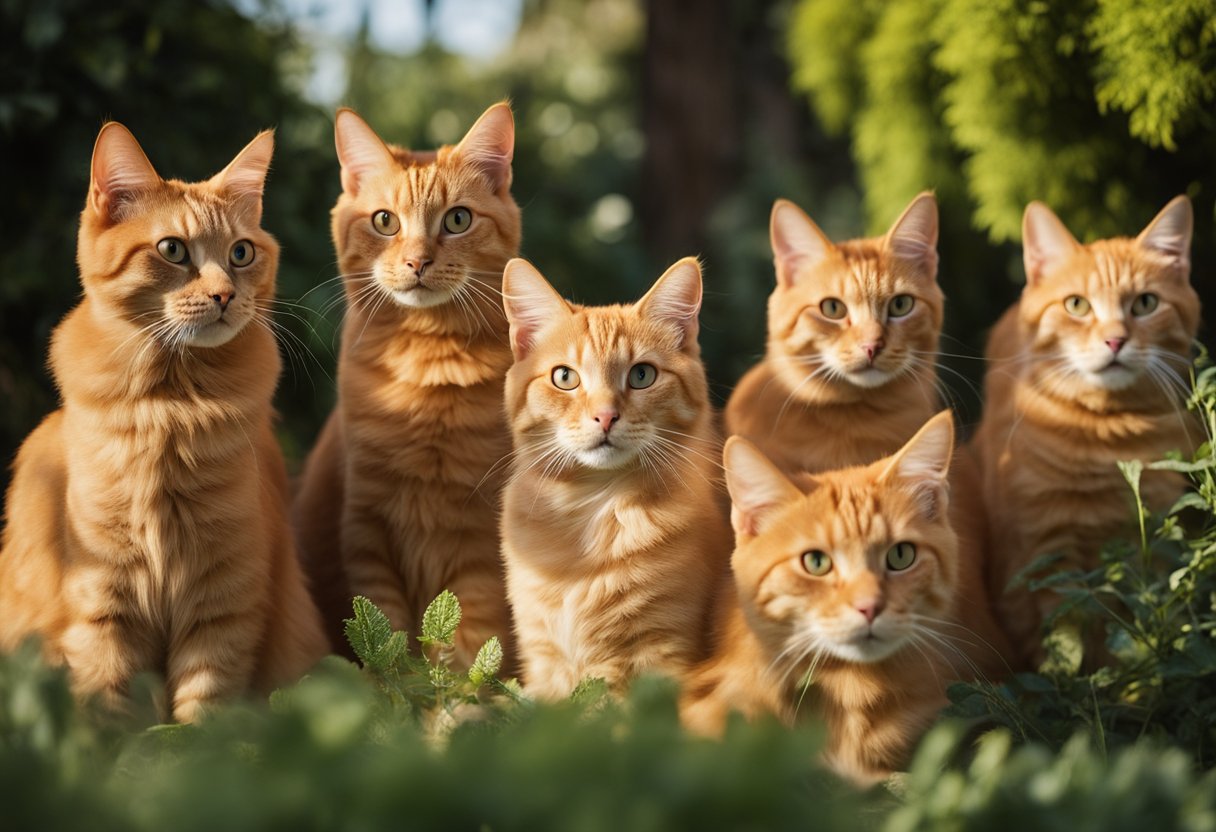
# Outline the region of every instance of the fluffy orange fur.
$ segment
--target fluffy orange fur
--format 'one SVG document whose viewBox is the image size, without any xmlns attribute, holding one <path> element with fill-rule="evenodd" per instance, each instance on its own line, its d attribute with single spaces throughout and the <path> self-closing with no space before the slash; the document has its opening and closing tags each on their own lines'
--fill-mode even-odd
<svg viewBox="0 0 1216 832">
<path fill-rule="evenodd" d="M 77 253 L 85 297 L 54 331 L 49 358 L 63 401 L 20 448 L 7 501 L 0 578 L 0 649 L 11 650 L 27 635 L 39 634 L 48 659 L 67 663 L 76 690 L 120 706 L 135 672 L 155 671 L 165 676 L 167 701 L 177 721 L 195 721 L 209 704 L 252 688 L 264 690 L 300 676 L 325 650 L 324 636 L 298 564 L 287 521 L 285 470 L 271 426 L 271 399 L 281 365 L 268 322 L 277 266 L 277 243 L 260 226 L 262 186 L 274 146 L 271 133 L 259 134 L 223 172 L 200 184 L 160 179 L 127 129 L 111 122 L 102 128 L 94 150 L 90 194 L 81 218 Z"/>
<path fill-rule="evenodd" d="M 978 551 L 960 551 L 948 514 L 948 475 L 953 443 L 953 425 L 949 411 L 934 416 L 896 455 L 862 466 L 790 479 L 749 441 L 732 436 L 723 452 L 737 544 L 732 558 L 733 578 L 720 585 L 714 654 L 687 677 L 681 710 L 684 722 L 696 731 L 718 734 L 732 709 L 751 717 L 769 713 L 791 723 L 802 709 L 826 721 L 828 731 L 826 761 L 843 776 L 867 784 L 901 767 L 915 741 L 946 702 L 944 690 L 948 682 L 1002 669 L 1000 653 L 982 639 L 994 630 L 966 599 L 983 590 L 967 562 L 978 560 Z"/>
<path fill-rule="evenodd" d="M 334 127 L 344 189 L 332 213 L 332 231 L 348 302 L 338 369 L 338 403 L 308 459 L 294 509 L 296 529 L 334 645 L 344 645 L 341 620 L 350 615 L 350 595 L 366 595 L 388 615 L 394 626 L 417 636 L 424 607 L 445 588 L 457 593 L 465 612 L 454 654 L 457 665 L 469 665 L 481 643 L 494 634 L 506 640 L 510 629 L 497 536 L 497 510 L 503 467 L 494 465 L 510 452 L 509 432 L 502 413 L 503 377 L 512 360 L 500 298 L 501 271 L 520 246 L 520 213 L 510 194 L 514 127 L 507 104 L 490 107 L 457 146 L 416 153 L 384 143 L 352 110 L 340 110 Z"/>
<path fill-rule="evenodd" d="M 927 192 L 916 197 L 884 237 L 833 244 L 799 207 L 782 199 L 774 205 L 769 226 L 778 282 L 768 304 L 768 345 L 766 357 L 740 380 L 726 408 L 726 432 L 747 437 L 786 472 L 813 472 L 868 463 L 901 447 L 938 408 L 935 359 L 942 322 L 943 295 L 936 282 L 938 221 L 935 198 Z"/>
<path fill-rule="evenodd" d="M 565 302 L 530 264 L 518 259 L 508 265 L 504 280 L 504 298 L 516 360 L 506 379 L 506 407 L 514 435 L 513 471 L 503 497 L 502 546 L 526 691 L 544 700 L 565 697 L 584 678 L 601 678 L 617 691 L 646 671 L 677 674 L 697 660 L 703 648 L 711 588 L 725 570 L 730 545 L 715 472 L 718 447 L 697 340 L 697 316 L 702 298 L 698 262 L 689 257 L 670 267 L 643 299 L 631 306 L 583 307 Z"/>
<path fill-rule="evenodd" d="M 988 517 L 992 593 L 1009 634 L 1027 661 L 1040 657 L 1040 625 L 1056 601 L 1051 592 L 1005 591 L 1012 577 L 1042 554 L 1060 553 L 1074 566 L 1095 568 L 1099 547 L 1133 518 L 1128 488 L 1116 466 L 1117 460 L 1154 460 L 1170 449 L 1192 450 L 1202 430 L 1186 413 L 1180 397 L 1199 320 L 1199 300 L 1188 279 L 1192 213 L 1189 201 L 1181 196 L 1170 203 L 1136 239 L 1117 238 L 1080 245 L 1046 206 L 1032 202 L 1024 218 L 1024 254 L 1028 281 L 1021 298 L 1001 319 L 989 339 L 984 417 L 971 446 L 983 473 L 982 501 Z M 1147 504 L 1162 509 L 1180 494 L 1184 484 L 1174 473 L 1146 470 L 1141 485 Z"/>
</svg>

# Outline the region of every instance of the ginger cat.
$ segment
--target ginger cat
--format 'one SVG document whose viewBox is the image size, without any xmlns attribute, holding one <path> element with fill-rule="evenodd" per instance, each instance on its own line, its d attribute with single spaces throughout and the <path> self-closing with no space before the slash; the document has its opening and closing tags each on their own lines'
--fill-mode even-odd
<svg viewBox="0 0 1216 832">
<path fill-rule="evenodd" d="M 702 279 L 696 259 L 686 258 L 673 265 L 641 300 L 630 306 L 584 307 L 566 302 L 527 261 L 512 260 L 504 275 L 504 299 L 516 361 L 506 379 L 506 409 L 514 434 L 513 474 L 503 493 L 502 549 L 527 693 L 544 700 L 566 697 L 583 678 L 599 677 L 617 691 L 646 671 L 678 674 L 698 659 L 703 648 L 711 589 L 726 567 L 730 544 L 716 476 L 718 445 L 697 338 Z"/>
<path fill-rule="evenodd" d="M 1046 205 L 1031 202 L 1024 215 L 1023 238 L 1027 284 L 1019 302 L 1007 311 L 989 337 L 984 418 L 970 446 L 982 470 L 982 498 L 990 529 L 991 592 L 1010 637 L 1028 662 L 1041 658 L 1041 623 L 1059 597 L 1050 592 L 1005 591 L 1012 577 L 1042 554 L 1062 553 L 1074 567 L 1095 568 L 1100 545 L 1135 522 L 1130 492 L 1115 463 L 1120 460 L 1155 460 L 1173 448 L 1189 453 L 1202 436 L 1201 426 L 1187 415 L 1181 397 L 1199 323 L 1199 299 L 1189 283 L 1192 207 L 1185 196 L 1171 201 L 1136 239 L 1117 238 L 1080 245 Z M 1183 480 L 1175 473 L 1145 470 L 1141 490 L 1149 507 L 1165 508 L 1183 491 Z"/>
<path fill-rule="evenodd" d="M 332 233 L 345 286 L 347 309 L 338 368 L 338 402 L 306 464 L 294 509 L 296 530 L 333 644 L 343 649 L 342 619 L 351 615 L 351 594 L 366 595 L 387 614 L 396 628 L 418 635 L 425 606 L 445 588 L 458 594 L 464 613 L 453 659 L 466 667 L 487 637 L 498 635 L 507 643 L 510 628 L 497 535 L 499 491 L 511 440 L 502 413 L 503 378 L 512 361 L 500 297 L 501 272 L 520 243 L 520 213 L 510 194 L 514 128 L 510 107 L 498 103 L 487 110 L 458 145 L 420 153 L 385 144 L 352 110 L 339 110 L 334 128 L 343 189 L 332 214 Z"/>
<path fill-rule="evenodd" d="M 268 321 L 275 288 L 278 248 L 260 225 L 263 182 L 274 150 L 272 133 L 260 133 L 224 170 L 202 183 L 161 180 L 127 128 L 112 122 L 102 127 L 94 148 L 89 195 L 81 217 L 77 254 L 85 296 L 54 331 L 49 359 L 63 402 L 27 439 L 16 458 L 0 561 L 0 649 L 11 650 L 28 634 L 40 634 L 47 659 L 67 663 L 76 691 L 121 706 L 131 676 L 143 670 L 163 673 L 173 719 L 194 722 L 213 702 L 254 688 L 263 691 L 298 677 L 326 652 L 324 633 L 300 571 L 287 520 L 287 481 L 273 429 L 271 402 L 281 362 Z"/>
<path fill-rule="evenodd" d="M 936 281 L 938 224 L 937 204 L 932 194 L 922 193 L 912 201 L 884 237 L 833 244 L 804 212 L 786 199 L 775 202 L 769 224 L 778 284 L 769 299 L 767 356 L 740 379 L 725 411 L 727 432 L 748 438 L 785 472 L 814 472 L 868 463 L 901 447 L 938 408 L 935 359 L 943 316 L 943 295 Z"/>
<path fill-rule="evenodd" d="M 862 466 L 790 479 L 749 441 L 731 436 L 723 452 L 737 546 L 732 557 L 733 577 L 720 584 L 713 655 L 687 676 L 681 714 L 690 729 L 709 734 L 721 733 L 728 711 L 737 710 L 750 718 L 769 713 L 791 723 L 801 711 L 825 720 L 828 731 L 826 761 L 841 774 L 863 784 L 880 779 L 903 765 L 912 746 L 946 702 L 945 687 L 952 680 L 1002 672 L 1003 659 L 984 639 L 1001 636 L 993 624 L 960 599 L 982 592 L 974 552 L 961 551 L 949 519 L 947 478 L 955 433 L 949 411 L 933 416 L 896 455 Z"/>
</svg>

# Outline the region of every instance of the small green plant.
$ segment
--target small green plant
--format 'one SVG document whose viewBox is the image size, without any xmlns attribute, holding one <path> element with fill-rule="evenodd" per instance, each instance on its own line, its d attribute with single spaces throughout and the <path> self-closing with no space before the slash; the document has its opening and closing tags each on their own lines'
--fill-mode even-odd
<svg viewBox="0 0 1216 832">
<path fill-rule="evenodd" d="M 1209 438 L 1189 460 L 1174 457 L 1145 466 L 1136 461 L 1119 465 L 1133 496 L 1138 520 L 1138 540 L 1113 542 L 1103 549 L 1100 566 L 1090 571 L 1056 569 L 1057 561 L 1048 557 L 1033 565 L 1024 575 L 1030 589 L 1048 589 L 1060 594 L 1062 602 L 1050 622 L 1053 629 L 1044 642 L 1050 657 L 1038 673 L 1021 673 L 1001 687 L 958 685 L 952 691 L 956 715 L 992 718 L 1022 739 L 1061 748 L 1079 728 L 1085 730 L 1099 749 L 1126 745 L 1145 737 L 1182 749 L 1203 769 L 1216 765 L 1216 450 Z M 1193 487 L 1162 515 L 1149 512 L 1141 498 L 1141 479 L 1147 469 L 1175 471 L 1189 478 Z M 1193 373 L 1188 409 L 1198 415 L 1207 437 L 1216 436 L 1216 370 L 1203 357 Z M 1082 661 L 1084 642 L 1077 626 L 1079 622 L 1102 628 L 1108 657 L 1099 663 Z"/>
<path fill-rule="evenodd" d="M 460 714 L 468 719 L 477 705 L 476 715 L 485 716 L 489 711 L 502 716 L 504 704 L 521 700 L 521 691 L 515 680 L 500 681 L 497 677 L 503 662 L 503 649 L 497 636 L 484 642 L 466 673 L 452 669 L 450 662 L 455 635 L 462 617 L 461 604 L 452 592 L 445 590 L 430 603 L 424 613 L 421 634 L 416 638 L 423 649 L 416 653 L 410 652 L 408 634 L 393 630 L 389 618 L 366 597 L 356 596 L 353 600 L 353 617 L 344 621 L 346 636 L 365 672 L 375 681 L 387 701 L 386 718 L 399 719 L 404 715 L 421 724 L 451 728 Z"/>
</svg>

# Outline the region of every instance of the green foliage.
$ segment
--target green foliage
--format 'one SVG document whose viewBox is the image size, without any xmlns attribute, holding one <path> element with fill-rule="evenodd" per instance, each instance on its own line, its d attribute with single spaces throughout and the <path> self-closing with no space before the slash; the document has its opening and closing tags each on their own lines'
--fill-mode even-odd
<svg viewBox="0 0 1216 832">
<path fill-rule="evenodd" d="M 1216 128 L 1207 113 L 1216 94 L 1216 3 L 1211 0 L 1067 0 L 1058 3 L 1039 0 L 888 0 L 858 5 L 852 0 L 800 0 L 790 41 L 794 86 L 808 93 L 822 121 L 836 130 L 850 126 L 872 228 L 879 229 L 917 189 L 933 186 L 947 191 L 947 210 L 968 211 L 993 241 L 1017 240 L 1023 208 L 1032 199 L 1045 200 L 1083 237 L 1133 233 L 1171 196 L 1183 191 L 1209 204 L 1216 161 L 1210 152 Z M 1200 249 L 1212 250 L 1210 228 L 1200 228 Z M 830 23 L 852 15 L 852 21 L 839 32 Z M 961 184 L 975 206 L 958 197 Z M 1210 215 L 1210 204 L 1203 205 L 1199 215 Z"/>
<path fill-rule="evenodd" d="M 1113 542 L 1103 549 L 1101 566 L 1093 570 L 1059 569 L 1057 559 L 1046 557 L 1026 571 L 1030 587 L 1058 592 L 1063 601 L 1051 620 L 1053 628 L 1046 642 L 1050 658 L 1038 673 L 1023 673 L 1001 688 L 961 685 L 952 691 L 958 715 L 992 718 L 1013 730 L 1018 738 L 1061 747 L 1079 727 L 1103 748 L 1129 745 L 1144 737 L 1185 750 L 1196 767 L 1216 767 L 1216 449 L 1206 441 L 1190 460 L 1170 459 L 1144 466 L 1137 461 L 1119 465 L 1132 493 L 1139 524 L 1138 542 Z M 1174 471 L 1189 477 L 1193 487 L 1162 515 L 1150 512 L 1141 500 L 1141 479 L 1151 470 Z M 1210 437 L 1216 429 L 1216 366 L 1198 371 L 1187 407 L 1198 415 Z M 1084 631 L 1104 634 L 1106 656 L 1087 657 L 1098 642 Z"/>
</svg>

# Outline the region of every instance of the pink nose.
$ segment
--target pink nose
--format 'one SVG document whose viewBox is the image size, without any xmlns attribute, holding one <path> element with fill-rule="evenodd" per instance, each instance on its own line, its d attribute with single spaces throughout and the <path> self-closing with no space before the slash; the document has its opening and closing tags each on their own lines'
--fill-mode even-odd
<svg viewBox="0 0 1216 832">
<path fill-rule="evenodd" d="M 876 599 L 856 603 L 856 608 L 865 618 L 867 622 L 872 624 L 877 615 L 881 613 L 883 606 L 882 602 Z"/>
<path fill-rule="evenodd" d="M 608 433 L 613 425 L 619 420 L 619 412 L 614 409 L 606 409 L 596 413 L 593 418 L 602 428 L 605 433 Z"/>
<path fill-rule="evenodd" d="M 221 312 L 225 311 L 231 300 L 234 295 L 234 291 L 224 291 L 211 296 L 213 300 L 220 308 Z"/>
<path fill-rule="evenodd" d="M 405 262 L 408 268 L 414 271 L 420 278 L 428 266 L 432 264 L 432 260 L 419 257 L 407 258 Z"/>
<path fill-rule="evenodd" d="M 1109 338 L 1105 340 L 1106 345 L 1110 348 L 1112 352 L 1116 355 L 1118 354 L 1125 343 L 1127 339 L 1125 338 L 1115 337 L 1117 338 Z"/>
<path fill-rule="evenodd" d="M 885 345 L 880 339 L 879 341 L 868 342 L 861 345 L 862 352 L 863 350 L 871 364 L 880 353 Z"/>
</svg>

